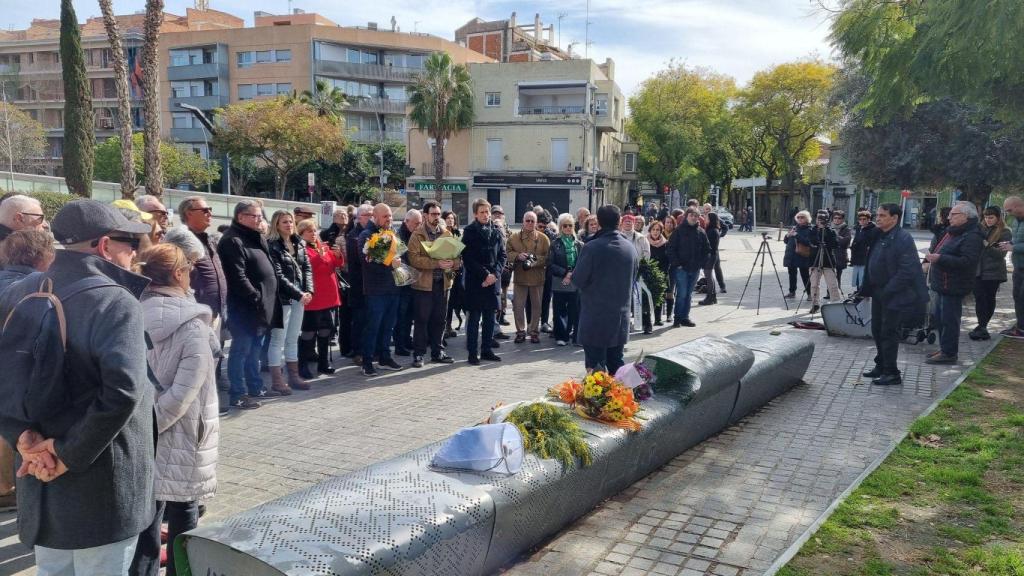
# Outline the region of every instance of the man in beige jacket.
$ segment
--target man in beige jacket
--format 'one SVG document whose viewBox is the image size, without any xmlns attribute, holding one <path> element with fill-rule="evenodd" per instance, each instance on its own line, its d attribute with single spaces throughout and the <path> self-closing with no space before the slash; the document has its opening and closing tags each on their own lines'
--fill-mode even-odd
<svg viewBox="0 0 1024 576">
<path fill-rule="evenodd" d="M 540 343 L 539 324 L 543 289 L 545 282 L 545 272 L 550 245 L 550 241 L 546 235 L 537 229 L 537 215 L 532 211 L 524 213 L 522 230 L 512 235 L 508 242 L 508 261 L 512 263 L 513 269 L 514 297 L 513 310 L 517 332 L 515 343 L 525 343 L 527 333 L 526 329 L 525 306 L 528 297 L 531 304 L 531 318 L 528 331 L 532 343 Z"/>
<path fill-rule="evenodd" d="M 411 286 L 413 293 L 414 336 L 413 341 L 413 367 L 422 367 L 428 341 L 431 349 L 431 362 L 449 364 L 455 362 L 442 348 L 442 339 L 448 303 L 448 295 L 453 283 L 453 272 L 461 267 L 461 258 L 450 260 L 437 260 L 430 257 L 423 246 L 423 242 L 432 242 L 441 237 L 452 237 L 451 233 L 441 221 L 441 207 L 436 201 L 428 201 L 422 206 L 423 223 L 413 231 L 409 241 L 408 254 L 409 264 L 420 272 L 418 280 Z"/>
</svg>

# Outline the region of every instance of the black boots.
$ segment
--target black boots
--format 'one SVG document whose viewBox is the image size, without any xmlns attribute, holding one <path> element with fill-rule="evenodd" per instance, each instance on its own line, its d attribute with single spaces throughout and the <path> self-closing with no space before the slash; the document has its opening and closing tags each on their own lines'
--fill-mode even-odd
<svg viewBox="0 0 1024 576">
<path fill-rule="evenodd" d="M 330 366 L 329 357 L 330 359 L 330 339 L 327 337 L 318 337 L 316 340 L 316 345 L 318 358 L 317 365 L 317 371 L 321 374 L 329 375 L 335 373 L 335 369 Z"/>
<path fill-rule="evenodd" d="M 309 371 L 309 362 L 316 361 L 316 357 L 314 349 L 314 340 L 310 339 L 299 338 L 299 358 L 298 367 L 301 378 L 308 380 L 314 378 L 313 374 Z"/>
<path fill-rule="evenodd" d="M 698 305 L 704 306 L 705 305 L 710 305 L 717 304 L 717 294 L 709 294 L 702 300 L 698 302 Z"/>
</svg>

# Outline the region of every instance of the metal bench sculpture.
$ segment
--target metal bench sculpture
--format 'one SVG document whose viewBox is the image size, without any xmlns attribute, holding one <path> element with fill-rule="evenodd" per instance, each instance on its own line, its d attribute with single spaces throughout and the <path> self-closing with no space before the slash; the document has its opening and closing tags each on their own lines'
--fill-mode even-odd
<svg viewBox="0 0 1024 576">
<path fill-rule="evenodd" d="M 339 476 L 215 523 L 203 526 L 179 537 L 176 547 L 179 568 L 187 565 L 195 576 L 364 575 L 489 575 L 665 463 L 775 398 L 801 381 L 813 353 L 813 343 L 796 335 L 746 331 L 726 338 L 702 337 L 647 357 L 658 378 L 656 397 L 644 402 L 644 428 L 634 433 L 589 421 L 582 421 L 593 456 L 592 466 L 564 468 L 557 462 L 528 455 L 517 475 L 440 471 L 429 468 L 430 460 L 444 442 L 438 442 L 351 473 Z"/>
</svg>

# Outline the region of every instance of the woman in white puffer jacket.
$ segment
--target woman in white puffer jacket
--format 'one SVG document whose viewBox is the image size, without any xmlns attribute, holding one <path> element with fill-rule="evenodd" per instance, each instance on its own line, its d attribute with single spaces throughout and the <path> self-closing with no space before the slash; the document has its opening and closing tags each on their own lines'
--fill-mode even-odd
<svg viewBox="0 0 1024 576">
<path fill-rule="evenodd" d="M 219 430 L 217 393 L 215 381 L 215 358 L 220 352 L 219 341 L 210 327 L 212 315 L 209 307 L 195 302 L 189 288 L 190 262 L 179 248 L 170 244 L 158 244 L 138 256 L 140 272 L 153 281 L 141 297 L 146 329 L 153 346 L 147 354 L 149 365 L 159 384 L 155 406 L 159 435 L 156 453 L 155 492 L 159 511 L 166 509 L 165 519 L 168 523 L 168 551 L 167 576 L 175 575 L 171 545 L 177 535 L 197 527 L 199 503 L 212 497 L 215 493 Z"/>
</svg>

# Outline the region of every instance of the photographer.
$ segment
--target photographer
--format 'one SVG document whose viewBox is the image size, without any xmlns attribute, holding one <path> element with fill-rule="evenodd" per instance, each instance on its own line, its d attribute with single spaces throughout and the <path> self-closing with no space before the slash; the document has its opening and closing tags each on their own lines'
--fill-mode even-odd
<svg viewBox="0 0 1024 576">
<path fill-rule="evenodd" d="M 795 225 L 785 236 L 786 248 L 783 263 L 789 273 L 789 291 L 784 297 L 790 299 L 795 298 L 796 285 L 798 272 L 803 281 L 805 294 L 808 290 L 810 282 L 809 268 L 811 263 L 811 245 L 813 241 L 814 231 L 810 225 L 810 213 L 806 211 L 798 211 L 794 217 Z"/>
<path fill-rule="evenodd" d="M 814 314 L 820 309 L 820 283 L 823 275 L 825 279 L 830 299 L 837 301 L 842 298 L 836 274 L 836 254 L 839 244 L 835 230 L 829 227 L 829 216 L 827 211 L 818 211 L 811 247 L 810 287 L 812 306 L 809 313 Z"/>
<path fill-rule="evenodd" d="M 542 294 L 545 281 L 545 269 L 550 246 L 549 238 L 537 229 L 538 216 L 532 211 L 524 213 L 522 230 L 512 235 L 508 241 L 508 261 L 512 262 L 514 290 L 513 295 L 513 311 L 517 332 L 515 343 L 524 343 L 527 335 L 526 327 L 525 308 L 528 297 L 530 301 L 531 307 L 529 334 L 532 343 L 540 343 L 539 328 Z"/>
</svg>

